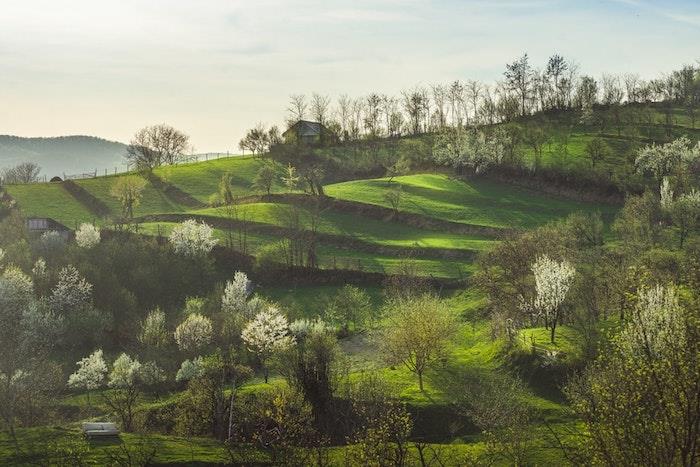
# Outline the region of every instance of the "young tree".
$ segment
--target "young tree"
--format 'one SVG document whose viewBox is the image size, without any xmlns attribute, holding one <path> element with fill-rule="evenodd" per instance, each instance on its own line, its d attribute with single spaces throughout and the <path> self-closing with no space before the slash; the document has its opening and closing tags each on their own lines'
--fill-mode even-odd
<svg viewBox="0 0 700 467">
<path fill-rule="evenodd" d="M 399 214 L 402 195 L 402 186 L 399 184 L 394 187 L 389 189 L 384 192 L 383 197 L 384 199 L 391 207 L 396 218 Z"/>
<path fill-rule="evenodd" d="M 84 389 L 87 393 L 87 399 L 89 405 L 90 403 L 90 392 L 99 388 L 104 384 L 105 378 L 108 371 L 107 365 L 104 359 L 102 350 L 98 349 L 90 355 L 77 362 L 78 368 L 68 379 L 68 386 L 80 389 Z"/>
<path fill-rule="evenodd" d="M 198 257 L 205 256 L 210 253 L 218 241 L 213 235 L 213 228 L 204 222 L 198 223 L 193 219 L 189 219 L 173 228 L 169 237 L 169 241 L 173 246 L 175 253 L 190 257 Z"/>
<path fill-rule="evenodd" d="M 389 323 L 383 335 L 383 350 L 388 362 L 394 364 L 401 364 L 417 375 L 420 391 L 424 390 L 423 382 L 425 371 L 436 365 L 441 358 L 446 354 L 448 343 L 456 331 L 455 321 L 450 311 L 440 299 L 429 295 L 424 295 L 416 298 L 394 303 L 389 313 Z"/>
<path fill-rule="evenodd" d="M 155 348 L 163 347 L 168 341 L 168 333 L 166 323 L 166 315 L 158 306 L 149 312 L 145 319 L 141 324 L 141 329 L 137 340 L 143 344 Z"/>
<path fill-rule="evenodd" d="M 264 163 L 260 168 L 256 174 L 253 181 L 252 188 L 257 191 L 263 192 L 270 196 L 272 186 L 277 178 L 277 171 L 273 165 L 268 163 Z"/>
<path fill-rule="evenodd" d="M 281 178 L 285 186 L 290 193 L 296 190 L 298 186 L 301 178 L 297 175 L 297 171 L 295 167 L 290 164 L 289 163 L 284 173 Z"/>
<path fill-rule="evenodd" d="M 259 312 L 244 328 L 242 334 L 242 338 L 249 350 L 257 356 L 263 369 L 265 382 L 268 383 L 269 370 L 267 366 L 267 362 L 274 352 L 285 349 L 291 345 L 295 340 L 289 334 L 289 325 L 285 316 L 275 307 L 270 306 Z"/>
<path fill-rule="evenodd" d="M 366 292 L 355 286 L 347 284 L 338 292 L 329 304 L 327 311 L 328 317 L 334 322 L 340 323 L 345 333 L 349 332 L 351 323 L 356 331 L 361 327 L 370 316 L 372 306 L 370 298 Z"/>
<path fill-rule="evenodd" d="M 690 233 L 700 227 L 700 192 L 696 190 L 692 190 L 691 192 L 678 196 L 676 200 L 671 203 L 670 212 L 673 223 L 678 230 L 679 248 L 683 248 L 685 241 Z"/>
<path fill-rule="evenodd" d="M 233 173 L 227 172 L 220 178 L 218 193 L 221 204 L 222 203 L 225 205 L 231 205 L 235 199 L 232 188 L 233 180 Z"/>
<path fill-rule="evenodd" d="M 132 175 L 129 175 L 117 178 L 111 188 L 110 193 L 113 197 L 117 198 L 121 204 L 122 208 L 122 216 L 127 219 L 133 219 L 134 215 L 134 209 L 139 206 L 143 191 L 147 184 L 146 180 L 140 176 Z"/>
<path fill-rule="evenodd" d="M 545 326 L 551 329 L 551 342 L 555 343 L 555 331 L 557 324 L 562 318 L 562 305 L 573 282 L 575 274 L 575 268 L 566 260 L 560 262 L 552 259 L 546 255 L 541 255 L 533 264 L 531 268 L 535 278 L 536 296 L 534 303 L 534 310 L 544 318 Z"/>
<path fill-rule="evenodd" d="M 108 385 L 111 390 L 104 393 L 105 401 L 121 420 L 122 429 L 127 432 L 133 431 L 134 409 L 140 395 L 140 386 L 142 383 L 142 365 L 137 359 L 133 359 L 123 352 L 114 362 L 109 376 Z"/>
<path fill-rule="evenodd" d="M 75 240 L 79 247 L 87 249 L 90 249 L 96 246 L 100 241 L 100 230 L 92 224 L 86 223 L 82 223 L 75 233 Z"/>
<path fill-rule="evenodd" d="M 176 328 L 174 335 L 175 341 L 182 352 L 195 353 L 211 342 L 213 334 L 213 327 L 210 319 L 198 313 L 194 313 L 187 316 L 183 322 Z"/>
<path fill-rule="evenodd" d="M 595 168 L 597 162 L 603 161 L 609 153 L 609 149 L 607 145 L 603 139 L 599 138 L 594 138 L 587 143 L 585 148 L 586 154 L 591 162 L 591 166 Z"/>
<path fill-rule="evenodd" d="M 190 149 L 189 136 L 165 123 L 141 128 L 134 136 L 127 148 L 127 159 L 130 165 L 140 170 L 149 171 L 163 164 L 171 165 L 182 160 Z"/>
</svg>

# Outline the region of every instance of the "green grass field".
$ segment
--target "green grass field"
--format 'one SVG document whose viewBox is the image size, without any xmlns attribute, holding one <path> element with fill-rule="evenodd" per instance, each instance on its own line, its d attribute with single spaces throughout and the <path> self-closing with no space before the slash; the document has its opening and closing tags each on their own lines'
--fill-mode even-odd
<svg viewBox="0 0 700 467">
<path fill-rule="evenodd" d="M 390 184 L 386 178 L 352 181 L 326 186 L 326 193 L 336 198 L 387 207 L 391 207 L 384 196 L 389 191 L 400 185 L 402 192 L 399 211 L 407 212 L 449 221 L 491 227 L 532 228 L 553 220 L 562 218 L 576 211 L 594 212 L 599 210 L 607 219 L 615 212 L 615 208 L 593 203 L 578 202 L 545 195 L 537 192 L 483 179 L 464 181 L 437 174 L 420 174 L 394 178 Z"/>
</svg>

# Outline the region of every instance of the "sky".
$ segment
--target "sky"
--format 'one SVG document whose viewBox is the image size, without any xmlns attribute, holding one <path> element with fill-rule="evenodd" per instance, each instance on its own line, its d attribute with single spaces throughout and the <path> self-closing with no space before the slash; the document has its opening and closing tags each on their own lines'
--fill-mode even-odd
<svg viewBox="0 0 700 467">
<path fill-rule="evenodd" d="M 527 52 L 536 66 L 542 67 L 550 54 L 557 53 L 576 61 L 585 74 L 636 72 L 647 79 L 700 59 L 700 1 L 694 0 L 377 0 L 3 0 L 0 15 L 0 133 L 28 136 L 92 135 L 125 142 L 142 126 L 165 122 L 189 134 L 197 152 L 234 151 L 245 130 L 259 122 L 282 125 L 289 95 L 314 92 L 336 96 L 345 93 L 356 96 L 374 92 L 393 94 L 411 86 L 471 79 L 493 82 L 501 77 L 506 63 Z"/>
</svg>

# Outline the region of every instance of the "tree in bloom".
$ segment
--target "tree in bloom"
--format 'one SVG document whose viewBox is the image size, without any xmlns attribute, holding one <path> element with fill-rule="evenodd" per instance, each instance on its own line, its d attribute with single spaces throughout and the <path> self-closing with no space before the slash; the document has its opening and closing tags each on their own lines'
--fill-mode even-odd
<svg viewBox="0 0 700 467">
<path fill-rule="evenodd" d="M 69 376 L 68 385 L 73 388 L 82 389 L 87 391 L 88 405 L 90 402 L 90 392 L 101 387 L 104 383 L 105 377 L 108 370 L 107 365 L 104 359 L 102 350 L 98 349 L 90 355 L 77 362 L 78 368 L 74 373 Z"/>
<path fill-rule="evenodd" d="M 128 432 L 133 430 L 133 423 L 134 409 L 140 393 L 140 386 L 143 382 L 142 373 L 142 364 L 136 359 L 132 359 L 129 355 L 122 353 L 114 362 L 109 376 L 108 385 L 112 390 L 105 393 L 105 399 L 107 403 L 114 411 L 121 420 L 122 429 Z"/>
<path fill-rule="evenodd" d="M 645 172 L 653 174 L 659 182 L 666 176 L 691 165 L 700 160 L 700 143 L 694 146 L 688 138 L 684 136 L 672 142 L 661 145 L 653 144 L 640 149 L 635 160 L 635 164 L 639 172 Z"/>
<path fill-rule="evenodd" d="M 265 382 L 268 383 L 269 370 L 267 367 L 267 362 L 274 352 L 287 348 L 293 344 L 294 340 L 289 333 L 289 324 L 286 317 L 275 306 L 270 306 L 259 312 L 244 328 L 242 334 L 242 338 L 249 350 L 257 355 L 263 369 Z"/>
<path fill-rule="evenodd" d="M 36 278 L 42 278 L 46 276 L 47 272 L 47 265 L 44 259 L 40 257 L 35 262 L 32 269 L 32 275 Z"/>
<path fill-rule="evenodd" d="M 174 335 L 175 340 L 180 350 L 190 353 L 195 352 L 211 342 L 213 333 L 213 327 L 210 319 L 198 313 L 192 313 L 176 328 Z"/>
<path fill-rule="evenodd" d="M 460 128 L 456 129 L 449 129 L 437 136 L 433 151 L 436 162 L 453 166 L 458 169 L 467 168 L 478 174 L 484 171 L 490 166 L 500 164 L 505 156 L 505 146 L 499 135 L 486 136 L 483 132 L 473 129 L 467 130 Z"/>
<path fill-rule="evenodd" d="M 248 310 L 247 300 L 250 295 L 251 283 L 247 276 L 244 272 L 237 271 L 234 275 L 233 280 L 227 281 L 222 299 L 221 309 L 223 313 L 240 314 L 246 314 Z"/>
<path fill-rule="evenodd" d="M 75 267 L 70 265 L 61 269 L 58 281 L 51 293 L 49 300 L 52 307 L 55 311 L 64 313 L 89 304 L 92 297 L 92 285 L 83 278 Z"/>
<path fill-rule="evenodd" d="M 695 465 L 699 446 L 698 425 L 700 418 L 700 338 L 700 322 L 697 318 L 697 311 L 692 306 L 685 308 L 674 287 L 656 286 L 638 292 L 636 308 L 627 316 L 620 332 L 612 338 L 609 346 L 577 377 L 572 378 L 565 390 L 573 409 L 584 423 L 585 431 L 580 458 L 593 465 Z"/>
<path fill-rule="evenodd" d="M 200 377 L 204 374 L 205 370 L 203 361 L 202 357 L 197 357 L 191 360 L 187 359 L 182 362 L 180 368 L 177 372 L 175 378 L 177 382 L 188 381 Z"/>
<path fill-rule="evenodd" d="M 100 241 L 101 235 L 99 229 L 93 225 L 88 223 L 82 223 L 75 233 L 75 237 L 77 245 L 82 248 L 89 249 L 94 248 Z"/>
<path fill-rule="evenodd" d="M 207 224 L 203 222 L 199 223 L 190 218 L 174 228 L 170 234 L 169 239 L 174 248 L 175 252 L 182 255 L 192 257 L 204 256 L 210 252 L 219 241 L 213 237 L 213 229 Z"/>
<path fill-rule="evenodd" d="M 549 328 L 551 333 L 551 342 L 554 343 L 555 339 L 555 329 L 562 316 L 562 305 L 573 282 L 575 274 L 575 268 L 566 260 L 559 262 L 550 258 L 546 254 L 539 257 L 531 267 L 535 277 L 536 293 L 534 304 L 534 310 L 543 317 L 545 322 L 545 326 Z"/>
<path fill-rule="evenodd" d="M 672 206 L 674 193 L 670 183 L 669 177 L 664 177 L 661 184 L 660 191 L 660 204 L 663 209 L 669 210 Z"/>
</svg>

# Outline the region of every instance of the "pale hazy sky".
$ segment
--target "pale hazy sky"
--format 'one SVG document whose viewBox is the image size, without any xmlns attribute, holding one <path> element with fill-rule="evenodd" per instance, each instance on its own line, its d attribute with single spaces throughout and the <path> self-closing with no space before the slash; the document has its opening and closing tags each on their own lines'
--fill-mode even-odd
<svg viewBox="0 0 700 467">
<path fill-rule="evenodd" d="M 190 134 L 197 151 L 235 150 L 244 130 L 259 121 L 281 124 L 289 93 L 361 94 L 373 91 L 392 93 L 412 85 L 472 78 L 490 82 L 501 77 L 504 64 L 527 51 L 539 67 L 553 51 L 578 61 L 583 72 L 598 76 L 605 71 L 620 73 L 635 71 L 648 78 L 700 59 L 700 2 L 696 0 L 471 0 L 359 0 L 351 1 L 329 0 L 3 0 L 0 9 L 0 134 L 39 136 L 86 134 L 127 142 L 137 128 L 165 121 Z"/>
</svg>

